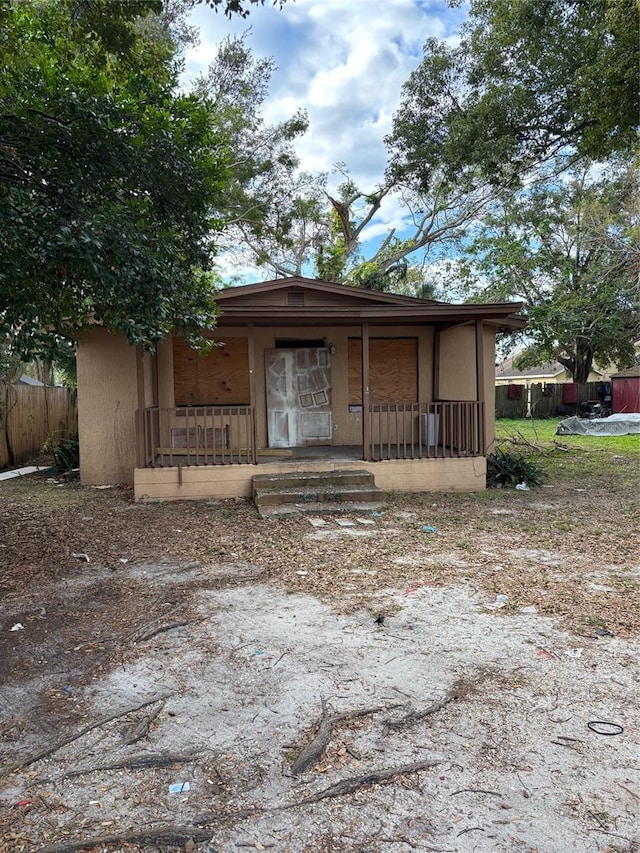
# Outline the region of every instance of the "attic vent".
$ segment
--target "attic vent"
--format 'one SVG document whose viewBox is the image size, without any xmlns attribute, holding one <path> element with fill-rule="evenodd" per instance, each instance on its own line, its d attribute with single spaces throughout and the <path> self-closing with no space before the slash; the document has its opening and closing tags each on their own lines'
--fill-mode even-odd
<svg viewBox="0 0 640 853">
<path fill-rule="evenodd" d="M 287 292 L 287 304 L 290 306 L 299 307 L 304 306 L 305 302 L 305 296 L 304 291 L 298 290 L 292 290 Z"/>
</svg>

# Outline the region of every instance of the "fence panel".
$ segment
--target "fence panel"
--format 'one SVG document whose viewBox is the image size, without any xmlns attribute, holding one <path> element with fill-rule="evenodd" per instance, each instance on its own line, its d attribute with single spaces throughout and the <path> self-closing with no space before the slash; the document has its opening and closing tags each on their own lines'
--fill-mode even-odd
<svg viewBox="0 0 640 853">
<path fill-rule="evenodd" d="M 577 385 L 577 403 L 565 403 L 563 397 L 563 389 L 567 383 L 531 383 L 529 400 L 529 390 L 525 384 L 516 383 L 496 387 L 496 418 L 523 418 L 527 416 L 530 402 L 531 415 L 535 418 L 565 417 L 580 414 L 580 403 L 598 400 L 598 394 L 597 387 L 599 383 L 591 382 Z"/>
<path fill-rule="evenodd" d="M 76 393 L 70 388 L 12 385 L 1 385 L 0 393 L 0 468 L 12 464 L 18 465 L 39 455 L 48 439 L 60 439 L 78 433 Z"/>
</svg>

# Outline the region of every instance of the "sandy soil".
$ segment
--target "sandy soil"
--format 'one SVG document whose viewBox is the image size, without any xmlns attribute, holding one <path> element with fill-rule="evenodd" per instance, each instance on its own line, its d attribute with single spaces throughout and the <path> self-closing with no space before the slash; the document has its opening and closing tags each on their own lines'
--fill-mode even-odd
<svg viewBox="0 0 640 853">
<path fill-rule="evenodd" d="M 380 516 L 308 519 L 262 520 L 245 502 L 137 506 L 125 490 L 93 490 L 37 479 L 3 488 L 0 503 L 3 602 L 0 608 L 0 731 L 4 775 L 0 787 L 0 847 L 10 851 L 117 850 L 272 851 L 522 851 L 542 853 L 640 851 L 640 684 L 637 528 L 632 525 L 634 496 L 560 487 L 521 492 L 391 497 Z M 315 736 L 322 717 L 326 741 L 308 768 L 294 774 L 296 761 Z M 588 518 L 599 507 L 597 528 Z"/>
</svg>

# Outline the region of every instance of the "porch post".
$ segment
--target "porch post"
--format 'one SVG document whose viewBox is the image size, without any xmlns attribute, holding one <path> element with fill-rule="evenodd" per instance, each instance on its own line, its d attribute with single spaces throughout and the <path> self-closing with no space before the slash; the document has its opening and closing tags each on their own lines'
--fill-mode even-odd
<svg viewBox="0 0 640 853">
<path fill-rule="evenodd" d="M 484 367 L 484 345 L 483 324 L 482 320 L 476 320 L 475 328 L 476 370 L 477 400 L 479 404 L 479 444 L 483 455 L 486 455 L 486 440 L 485 407 L 486 397 Z"/>
<path fill-rule="evenodd" d="M 362 369 L 362 416 L 363 420 L 362 424 L 363 442 L 363 460 L 367 461 L 370 457 L 371 438 L 371 434 L 369 412 L 369 403 L 370 399 L 369 388 L 369 328 L 367 322 L 363 322 L 361 326 L 361 347 Z"/>
<path fill-rule="evenodd" d="M 441 340 L 441 332 L 439 328 L 434 328 L 433 349 L 432 380 L 432 395 L 433 401 L 438 401 L 440 397 L 440 362 Z"/>
<path fill-rule="evenodd" d="M 145 401 L 143 351 L 138 347 L 136 347 L 136 374 L 137 396 L 136 427 L 136 441 L 138 464 L 139 467 L 146 467 L 145 450 L 145 437 L 144 433 L 145 419 Z"/>
<path fill-rule="evenodd" d="M 257 432 L 256 409 L 256 384 L 255 361 L 255 350 L 254 329 L 253 324 L 248 324 L 248 356 L 249 378 L 250 404 L 251 416 L 250 420 L 251 438 L 251 462 L 257 465 Z"/>
</svg>

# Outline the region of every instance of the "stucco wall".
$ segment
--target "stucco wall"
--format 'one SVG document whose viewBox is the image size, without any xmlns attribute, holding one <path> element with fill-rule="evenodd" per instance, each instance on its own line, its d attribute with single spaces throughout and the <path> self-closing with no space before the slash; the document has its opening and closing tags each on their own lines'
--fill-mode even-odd
<svg viewBox="0 0 640 853">
<path fill-rule="evenodd" d="M 277 462 L 258 465 L 207 466 L 176 468 L 135 469 L 135 501 L 217 498 L 224 499 L 240 496 L 250 497 L 253 475 L 300 471 L 311 472 L 322 472 L 336 470 L 367 470 L 374 474 L 376 485 L 386 491 L 414 492 L 447 491 L 467 492 L 484 490 L 486 483 L 486 462 L 483 457 L 446 459 L 385 461 L 376 463 L 352 461 L 291 463 Z"/>
<path fill-rule="evenodd" d="M 439 399 L 454 401 L 471 401 L 476 399 L 476 371 L 475 326 L 466 326 L 443 330 L 440 335 Z"/>
<path fill-rule="evenodd" d="M 136 442 L 135 415 L 137 408 L 137 379 L 136 350 L 130 346 L 122 335 L 112 335 L 99 327 L 81 335 L 78 343 L 77 356 L 78 396 L 78 420 L 81 478 L 82 484 L 101 484 L 132 481 L 136 460 Z"/>
</svg>

